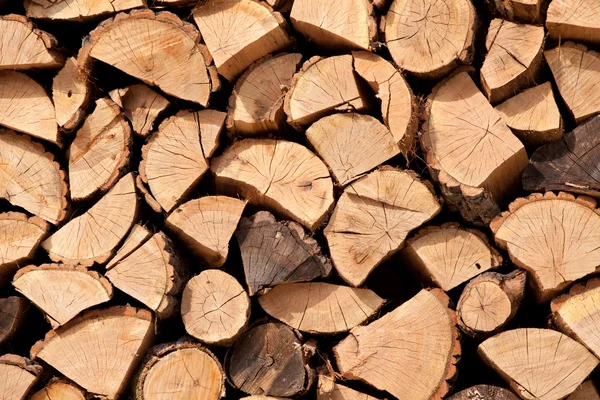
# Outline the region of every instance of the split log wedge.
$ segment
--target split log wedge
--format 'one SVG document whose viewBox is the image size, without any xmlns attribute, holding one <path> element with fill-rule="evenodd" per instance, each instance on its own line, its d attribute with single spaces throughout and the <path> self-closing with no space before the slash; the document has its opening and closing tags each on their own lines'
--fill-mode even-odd
<svg viewBox="0 0 600 400">
<path fill-rule="evenodd" d="M 328 243 L 333 263 L 340 276 L 352 286 L 360 286 L 375 268 L 403 246 L 405 240 L 409 233 L 431 219 L 440 212 L 441 207 L 431 189 L 419 179 L 416 173 L 387 167 L 376 171 L 358 180 L 347 187 L 338 202 L 324 233 Z"/>
<path fill-rule="evenodd" d="M 118 12 L 146 6 L 146 1 L 142 0 L 96 0 L 92 1 L 88 0 L 63 0 L 57 1 L 49 0 L 50 4 L 42 5 L 39 0 L 24 0 L 25 8 L 27 17 L 38 19 L 46 19 L 54 21 L 60 20 L 85 21 L 93 21 L 99 18 L 111 16 Z"/>
<path fill-rule="evenodd" d="M 94 262 L 104 263 L 111 257 L 115 248 L 127 234 L 135 221 L 137 210 L 137 198 L 133 175 L 130 173 L 120 179 L 110 191 L 85 213 L 71 220 L 42 243 L 42 247 L 48 251 L 50 257 L 53 261 L 86 266 L 91 266 Z"/>
<path fill-rule="evenodd" d="M 344 378 L 363 381 L 398 398 L 423 399 L 442 399 L 447 393 L 449 389 L 447 381 L 456 374 L 455 362 L 460 355 L 460 346 L 455 312 L 448 308 L 449 298 L 439 289 L 421 291 L 411 299 L 384 316 L 368 325 L 353 328 L 348 337 L 340 342 L 333 350 L 339 370 Z M 385 353 L 380 352 L 381 348 L 385 348 Z"/>
<path fill-rule="evenodd" d="M 261 211 L 249 218 L 242 218 L 238 229 L 235 234 L 240 249 L 248 290 L 251 296 L 265 288 L 270 287 L 283 283 L 310 281 L 317 278 L 329 276 L 332 266 L 328 258 L 324 255 L 318 243 L 305 232 L 302 226 L 292 221 L 277 222 L 274 216 L 267 212 Z"/>
<path fill-rule="evenodd" d="M 490 10 L 495 15 L 499 15 L 504 19 L 509 21 L 530 24 L 543 24 L 545 16 L 541 13 L 546 10 L 548 2 L 547 0 L 487 0 Z"/>
<path fill-rule="evenodd" d="M 38 380 L 39 376 L 42 372 L 42 367 L 36 363 L 32 362 L 26 358 L 12 354 L 0 355 L 0 386 L 2 389 L 2 399 L 11 400 L 25 400 L 29 392 Z"/>
<path fill-rule="evenodd" d="M 38 358 L 44 361 L 89 392 L 111 399 L 116 399 L 129 383 L 132 374 L 139 361 L 150 345 L 154 335 L 154 321 L 149 311 L 126 306 L 117 306 L 106 309 L 88 311 L 65 325 L 46 334 L 45 339 L 38 342 L 31 349 L 31 358 Z"/>
<path fill-rule="evenodd" d="M 320 159 L 305 147 L 294 142 L 265 139 L 248 139 L 236 142 L 219 157 L 213 160 L 211 167 L 216 177 L 217 188 L 223 192 L 234 195 L 240 194 L 251 203 L 265 207 L 286 217 L 296 220 L 311 230 L 315 230 L 326 217 L 334 202 L 333 195 L 333 184 L 328 169 Z"/>
<path fill-rule="evenodd" d="M 479 355 L 501 376 L 509 383 L 511 387 L 521 398 L 529 400 L 559 400 L 573 392 L 599 363 L 598 359 L 588 352 L 585 347 L 562 333 L 548 329 L 522 328 L 503 332 L 490 338 L 479 345 L 478 350 Z"/>
<path fill-rule="evenodd" d="M 25 315 L 29 307 L 29 304 L 25 298 L 16 296 L 13 296 L 5 298 L 0 298 L 0 344 L 7 342 L 17 334 L 21 327 L 25 319 Z"/>
<path fill-rule="evenodd" d="M 551 192 L 544 194 L 534 194 L 526 198 L 519 198 L 509 205 L 509 210 L 498 216 L 490 225 L 497 244 L 508 252 L 513 263 L 529 272 L 537 300 L 541 302 L 547 301 L 562 291 L 573 281 L 584 277 L 594 272 L 599 265 L 600 247 L 600 214 L 593 199 L 585 196 L 577 198 L 562 192 L 557 195 Z"/>
<path fill-rule="evenodd" d="M 209 266 L 214 268 L 221 267 L 226 261 L 229 249 L 229 242 L 235 231 L 246 205 L 246 201 L 224 196 L 208 196 L 187 202 L 173 211 L 166 221 L 166 227 L 177 237 L 195 254 L 203 259 Z"/>
<path fill-rule="evenodd" d="M 52 90 L 52 100 L 55 107 L 56 121 L 60 127 L 67 131 L 72 130 L 78 126 L 85 116 L 85 111 L 92 96 L 92 87 L 89 78 L 89 73 L 80 68 L 76 59 L 71 56 L 66 62 L 64 66 L 53 79 Z"/>
<path fill-rule="evenodd" d="M 321 375 L 319 377 L 317 393 L 317 400 L 378 400 L 378 399 L 345 386 L 334 382 L 331 378 Z"/>
<path fill-rule="evenodd" d="M 152 236 L 152 232 L 148 230 L 145 226 L 139 224 L 135 224 L 132 228 L 122 245 L 117 251 L 115 255 L 106 266 L 107 270 L 111 268 L 116 264 L 127 257 L 137 249 L 143 244 Z"/>
<path fill-rule="evenodd" d="M 55 399 L 66 400 L 86 400 L 85 392 L 75 385 L 62 380 L 53 378 L 46 386 L 31 396 L 29 400 L 51 400 Z"/>
<path fill-rule="evenodd" d="M 496 386 L 486 385 L 476 385 L 456 393 L 448 398 L 447 400 L 475 400 L 479 399 L 492 400 L 520 400 L 517 396 L 508 390 Z"/>
<path fill-rule="evenodd" d="M 588 380 L 578 387 L 566 400 L 600 400 L 600 395 L 597 390 L 592 380 Z"/>
<path fill-rule="evenodd" d="M 489 103 L 474 83 L 467 72 L 463 71 L 456 74 L 436 86 L 429 97 L 427 104 L 428 113 L 421 138 L 421 143 L 426 153 L 426 159 L 433 176 L 440 184 L 441 191 L 452 211 L 459 211 L 464 219 L 475 224 L 484 225 L 490 222 L 519 188 L 521 174 L 527 163 L 527 156 L 524 146 L 514 135 L 503 121 L 500 115 Z"/>
<path fill-rule="evenodd" d="M 109 95 L 113 101 L 121 107 L 125 115 L 132 125 L 134 133 L 142 137 L 147 137 L 152 130 L 155 121 L 158 117 L 170 104 L 168 100 L 144 84 L 137 84 L 128 87 L 111 91 Z"/>
<path fill-rule="evenodd" d="M 571 0 L 559 0 L 552 1 L 547 11 L 546 27 L 550 36 L 557 40 L 569 40 L 597 43 L 600 42 L 598 38 L 600 34 L 600 22 L 594 15 L 600 11 L 600 5 L 593 0 L 581 0 L 577 1 Z"/>
</svg>

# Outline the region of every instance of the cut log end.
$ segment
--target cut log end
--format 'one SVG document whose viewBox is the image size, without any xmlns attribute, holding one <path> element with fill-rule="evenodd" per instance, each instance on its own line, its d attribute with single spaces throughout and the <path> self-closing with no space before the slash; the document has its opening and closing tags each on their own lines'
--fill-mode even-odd
<svg viewBox="0 0 600 400">
<path fill-rule="evenodd" d="M 38 380 L 39 376 L 42 372 L 42 367 L 36 363 L 32 362 L 28 359 L 14 354 L 5 354 L 0 357 L 0 385 L 3 397 L 7 399 L 16 399 L 20 400 L 25 399 L 32 388 Z"/>
<path fill-rule="evenodd" d="M 0 345 L 8 341 L 16 335 L 20 329 L 24 321 L 25 315 L 29 307 L 28 302 L 22 297 L 13 296 L 6 298 L 0 298 Z"/>
<path fill-rule="evenodd" d="M 600 34 L 600 26 L 595 18 L 589 15 L 589 10 L 597 6 L 593 0 L 585 0 L 577 3 L 573 3 L 566 1 L 552 2 L 549 6 L 547 12 L 546 25 L 550 37 L 557 40 L 571 40 L 596 43 L 600 42 L 599 36 Z"/>
<path fill-rule="evenodd" d="M 68 400 L 86 400 L 85 392 L 75 385 L 64 380 L 53 378 L 46 386 L 31 396 L 29 400 L 51 400 L 55 399 Z"/>
<path fill-rule="evenodd" d="M 83 119 L 85 115 L 85 111 L 92 96 L 92 88 L 89 79 L 89 72 L 80 68 L 76 59 L 72 57 L 66 61 L 64 66 L 53 79 L 52 90 L 52 100 L 55 107 L 56 121 L 60 127 L 67 131 L 75 129 Z"/>
<path fill-rule="evenodd" d="M 318 381 L 317 400 L 377 400 L 375 397 L 362 393 L 343 385 L 336 383 L 334 379 L 324 375 L 320 375 Z"/>
<path fill-rule="evenodd" d="M 116 89 L 109 93 L 112 100 L 120 106 L 128 120 L 131 122 L 134 132 L 141 137 L 147 137 L 153 129 L 155 121 L 170 104 L 170 102 L 158 93 L 143 84 L 138 84 L 120 89 Z"/>
<path fill-rule="evenodd" d="M 111 16 L 118 12 L 146 6 L 145 0 L 110 1 L 112 2 L 76 0 L 24 0 L 26 15 L 31 18 L 56 21 L 76 21 L 81 22 L 97 20 L 99 18 Z"/>
</svg>

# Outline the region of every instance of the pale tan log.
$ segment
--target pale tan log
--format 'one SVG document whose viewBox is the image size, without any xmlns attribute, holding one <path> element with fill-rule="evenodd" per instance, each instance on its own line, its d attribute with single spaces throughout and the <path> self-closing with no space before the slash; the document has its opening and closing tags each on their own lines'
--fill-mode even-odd
<svg viewBox="0 0 600 400">
<path fill-rule="evenodd" d="M 477 21 L 475 9 L 469 0 L 454 0 L 447 3 L 434 0 L 394 0 L 391 5 L 386 15 L 382 18 L 380 31 L 384 34 L 386 44 L 395 63 L 401 68 L 421 78 L 430 79 L 437 79 L 445 75 L 457 66 L 463 64 L 470 64 L 474 54 L 474 32 Z"/>
<path fill-rule="evenodd" d="M 312 123 L 326 115 L 338 111 L 361 111 L 366 109 L 370 106 L 371 98 L 361 86 L 354 72 L 352 55 L 342 55 L 325 58 L 317 56 L 313 57 L 304 63 L 300 71 L 294 75 L 290 89 L 286 95 L 284 107 L 288 123 L 298 128 Z"/>
<path fill-rule="evenodd" d="M 193 12 L 193 17 L 208 48 L 214 60 L 218 72 L 228 80 L 233 81 L 249 66 L 255 61 L 264 56 L 281 51 L 289 47 L 291 43 L 287 33 L 285 19 L 278 13 L 273 11 L 263 3 L 252 0 L 213 0 L 206 3 L 199 3 Z"/>
<path fill-rule="evenodd" d="M 246 139 L 235 143 L 225 151 L 223 155 L 213 160 L 211 167 L 216 177 L 217 188 L 226 193 L 241 193 L 250 203 L 266 207 L 282 215 L 296 220 L 312 231 L 322 223 L 333 204 L 333 184 L 326 166 L 322 161 L 305 147 L 293 142 L 278 140 L 256 139 Z"/>
<path fill-rule="evenodd" d="M 229 242 L 235 231 L 246 205 L 246 201 L 224 196 L 208 196 L 187 202 L 173 211 L 166 221 L 166 227 L 185 244 L 192 252 L 200 257 L 211 267 L 220 267 L 225 263 L 229 249 Z"/>
<path fill-rule="evenodd" d="M 446 223 L 439 227 L 433 226 L 424 228 L 408 241 L 400 254 L 404 262 L 422 275 L 425 280 L 432 283 L 446 291 L 453 289 L 472 278 L 488 270 L 498 268 L 502 263 L 502 257 L 489 243 L 486 236 L 480 231 L 467 228 L 462 228 L 456 223 Z"/>
<path fill-rule="evenodd" d="M 171 103 L 158 93 L 143 84 L 137 84 L 128 87 L 114 90 L 108 93 L 112 100 L 122 108 L 125 115 L 131 123 L 135 133 L 142 137 L 147 137 L 152 130 L 155 121 L 158 117 Z"/>
<path fill-rule="evenodd" d="M 29 399 L 30 400 L 86 400 L 85 392 L 75 385 L 64 380 L 53 378 L 49 383 L 40 390 L 33 394 Z"/>
<path fill-rule="evenodd" d="M 511 388 L 521 397 L 528 400 L 559 400 L 573 392 L 599 363 L 598 359 L 577 342 L 565 335 L 549 329 L 522 328 L 503 332 L 487 340 L 478 346 L 478 354 L 510 384 Z"/>
<path fill-rule="evenodd" d="M 377 400 L 376 398 L 360 392 L 335 382 L 334 379 L 324 375 L 320 375 L 318 381 L 317 400 Z"/>
<path fill-rule="evenodd" d="M 189 280 L 183 292 L 181 311 L 182 318 L 186 331 L 195 338 L 206 344 L 223 346 L 231 344 L 241 332 L 246 329 L 250 315 L 251 307 L 250 300 L 245 290 L 234 277 L 220 270 L 210 269 Z"/>
<path fill-rule="evenodd" d="M 447 400 L 518 400 L 519 398 L 512 392 L 506 389 L 490 385 L 476 385 L 456 393 L 448 398 Z"/>
<path fill-rule="evenodd" d="M 293 283 L 278 285 L 259 298 L 260 305 L 268 314 L 295 329 L 314 334 L 334 334 L 347 331 L 363 323 L 379 310 L 385 301 L 368 289 L 360 289 L 320 282 L 310 282 L 308 283 Z"/>
<path fill-rule="evenodd" d="M 25 400 L 29 392 L 38 380 L 39 376 L 42 372 L 42 367 L 36 363 L 31 362 L 29 359 L 13 354 L 0 355 L 0 387 L 2 390 L 0 393 L 0 399 L 5 400 Z"/>
<path fill-rule="evenodd" d="M 13 296 L 5 298 L 0 298 L 0 344 L 7 342 L 13 338 L 20 330 L 25 320 L 26 313 L 29 307 L 29 304 L 25 298 L 16 296 Z"/>
<path fill-rule="evenodd" d="M 39 0 L 24 0 L 26 15 L 31 18 L 39 19 L 62 20 L 84 21 L 89 20 L 96 20 L 102 17 L 107 17 L 121 11 L 125 11 L 146 6 L 146 0 L 70 0 L 50 1 L 50 4 L 42 5 Z"/>
<path fill-rule="evenodd" d="M 441 191 L 451 211 L 459 211 L 467 221 L 482 225 L 489 223 L 520 188 L 521 174 L 528 161 L 524 146 L 514 135 L 479 90 L 466 71 L 459 72 L 443 81 L 434 88 L 427 102 L 427 114 L 420 142 L 426 154 L 426 160 L 434 177 L 440 184 Z"/>
<path fill-rule="evenodd" d="M 13 285 L 17 291 L 26 297 L 43 312 L 51 325 L 55 328 L 68 322 L 82 311 L 110 300 L 113 293 L 112 285 L 103 277 L 96 272 L 90 271 L 83 267 L 75 267 L 59 264 L 43 264 L 38 267 L 30 266 L 20 269 L 13 278 Z"/>
<path fill-rule="evenodd" d="M 350 335 L 333 348 L 338 368 L 344 378 L 363 381 L 398 398 L 417 399 L 441 399 L 446 395 L 449 389 L 447 381 L 456 374 L 456 359 L 460 354 L 460 346 L 455 312 L 448 308 L 449 298 L 439 289 L 420 291 L 417 295 L 381 318 L 365 326 L 356 327 L 350 331 Z M 385 347 L 385 353 L 380 352 Z"/>
<path fill-rule="evenodd" d="M 359 286 L 364 282 L 372 270 L 402 247 L 406 238 L 410 232 L 431 219 L 440 212 L 441 207 L 431 188 L 421 181 L 415 172 L 385 167 L 366 176 L 348 186 L 340 198 L 324 233 L 328 243 L 333 263 L 341 277 L 352 286 Z"/>
<path fill-rule="evenodd" d="M 207 107 L 211 92 L 219 89 L 219 79 L 211 70 L 210 64 L 212 59 L 203 46 L 199 44 L 199 33 L 192 24 L 182 22 L 175 14 L 167 12 L 155 13 L 146 9 L 132 11 L 128 14 L 120 13 L 114 19 L 106 20 L 91 32 L 80 51 L 78 58 L 80 66 L 87 67 L 95 59 L 107 63 L 148 84 L 158 87 L 167 94 Z M 137 50 L 132 52 L 132 47 Z"/>
<path fill-rule="evenodd" d="M 57 124 L 65 130 L 71 130 L 78 126 L 85 116 L 85 111 L 92 96 L 92 90 L 88 72 L 80 68 L 76 59 L 72 57 L 66 61 L 64 66 L 53 79 L 52 90 L 52 99 L 54 104 Z"/>
<path fill-rule="evenodd" d="M 149 350 L 133 382 L 133 394 L 136 400 L 217 400 L 225 396 L 225 379 L 223 370 L 219 361 L 209 350 L 194 342 L 181 338 L 179 341 L 157 345 Z"/>
<path fill-rule="evenodd" d="M 531 148 L 535 148 L 546 143 L 556 141 L 561 139 L 563 132 L 563 121 L 552 91 L 552 86 L 550 82 L 549 82 L 530 88 L 498 105 L 495 108 L 500 114 L 504 121 L 518 138 L 527 146 Z"/>
<path fill-rule="evenodd" d="M 4 198 L 12 204 L 23 208 L 29 212 L 55 225 L 59 224 L 66 216 L 67 201 L 66 197 L 68 190 L 66 182 L 66 175 L 55 160 L 54 155 L 46 151 L 43 145 L 32 140 L 26 135 L 21 135 L 9 130 L 0 128 L 0 165 L 4 165 L 0 172 L 0 198 Z"/>
<path fill-rule="evenodd" d="M 43 87 L 33 79 L 23 73 L 5 70 L 0 70 L 0 125 L 58 144 L 60 141 L 54 106 L 51 100 Z"/>
<path fill-rule="evenodd" d="M 546 27 L 550 36 L 557 40 L 570 40 L 596 43 L 600 43 L 600 21 L 597 17 L 600 12 L 600 4 L 593 0 L 555 0 L 551 1 L 547 11 Z"/>
<path fill-rule="evenodd" d="M 152 232 L 148 230 L 145 226 L 139 224 L 135 224 L 132 228 L 122 245 L 116 253 L 114 257 L 107 263 L 106 268 L 107 270 L 111 268 L 116 264 L 128 256 L 132 253 L 142 245 L 152 236 Z"/>
<path fill-rule="evenodd" d="M 115 287 L 136 299 L 155 312 L 159 318 L 168 318 L 174 316 L 178 310 L 179 303 L 176 297 L 181 291 L 183 286 L 183 278 L 180 263 L 175 255 L 170 241 L 167 236 L 160 232 L 154 235 L 143 244 L 123 259 L 117 262 L 108 269 L 105 275 Z"/>
<path fill-rule="evenodd" d="M 597 85 L 600 79 L 600 54 L 588 49 L 584 45 L 567 42 L 558 47 L 543 53 L 553 75 L 562 98 L 578 123 L 600 112 L 600 92 Z"/>
<path fill-rule="evenodd" d="M 491 23 L 487 34 L 486 43 L 487 54 L 480 72 L 482 88 L 490 102 L 494 104 L 506 100 L 524 88 L 529 86 L 537 80 L 541 74 L 542 60 L 545 33 L 543 27 L 539 26 L 517 24 L 500 19 L 493 19 Z"/>
<path fill-rule="evenodd" d="M 338 52 L 342 49 L 359 49 L 370 50 L 377 37 L 377 28 L 372 3 L 368 0 L 332 1 L 325 2 L 318 0 L 294 0 L 291 11 L 290 18 L 295 29 L 310 41 L 315 43 L 320 47 Z"/>
<path fill-rule="evenodd" d="M 355 72 L 367 81 L 376 94 L 377 98 L 381 100 L 381 110 L 384 122 L 389 129 L 405 157 L 415 151 L 416 143 L 416 135 L 418 127 L 418 105 L 410 87 L 405 80 L 401 72 L 391 63 L 374 53 L 363 51 L 354 51 L 353 55 Z"/>
<path fill-rule="evenodd" d="M 305 133 L 307 138 L 317 153 L 329 167 L 334 178 L 340 186 L 345 186 L 381 164 L 399 154 L 400 150 L 391 132 L 374 117 L 355 113 L 344 113 L 324 117 L 309 127 Z"/>
<path fill-rule="evenodd" d="M 579 386 L 566 400 L 600 400 L 600 395 L 597 390 L 592 380 L 588 380 Z"/>
<path fill-rule="evenodd" d="M 42 247 L 47 250 L 51 259 L 69 264 L 79 264 L 85 266 L 91 266 L 94 262 L 104 263 L 111 257 L 116 247 L 127 234 L 135 221 L 137 210 L 137 198 L 133 175 L 130 173 L 120 179 L 110 191 L 85 213 L 71 220 L 42 243 Z"/>
<path fill-rule="evenodd" d="M 116 399 L 129 383 L 129 379 L 154 338 L 154 320 L 150 311 L 127 306 L 117 306 L 109 308 L 89 311 L 74 319 L 67 324 L 46 334 L 45 339 L 37 342 L 31 349 L 31 357 L 41 359 L 89 392 L 111 399 Z"/>
<path fill-rule="evenodd" d="M 557 195 L 551 192 L 543 194 L 533 194 L 526 198 L 519 198 L 509 205 L 509 211 L 503 212 L 490 224 L 496 243 L 502 248 L 508 251 L 512 262 L 530 273 L 536 297 L 539 302 L 547 301 L 562 291 L 573 281 L 595 272 L 600 263 L 598 259 L 600 252 L 600 212 L 596 208 L 596 201 L 584 195 L 578 198 L 562 192 Z"/>
<path fill-rule="evenodd" d="M 106 98 L 97 99 L 94 112 L 88 116 L 81 128 L 77 131 L 76 135 L 69 149 L 69 179 L 71 199 L 75 201 L 89 198 L 99 192 L 103 193 L 112 187 L 121 175 L 121 171 L 125 168 L 129 160 L 132 137 L 131 128 L 121 113 L 119 107 L 112 101 Z"/>
<path fill-rule="evenodd" d="M 277 56 L 267 56 L 251 65 L 237 81 L 229 102 L 227 127 L 244 136 L 250 136 L 262 133 L 277 132 L 285 126 L 286 117 L 283 110 L 284 97 L 290 86 L 293 77 L 301 63 L 302 55 L 298 53 L 285 53 Z"/>
</svg>

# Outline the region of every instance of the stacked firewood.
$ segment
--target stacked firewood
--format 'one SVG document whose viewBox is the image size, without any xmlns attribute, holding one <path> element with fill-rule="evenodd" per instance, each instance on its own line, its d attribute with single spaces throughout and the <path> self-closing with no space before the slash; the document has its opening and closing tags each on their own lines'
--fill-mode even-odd
<svg viewBox="0 0 600 400">
<path fill-rule="evenodd" d="M 359 400 L 373 399 L 534 400 L 600 400 L 593 374 L 600 358 L 600 252 L 600 78 L 600 2 L 596 0 L 56 0 L 2 0 L 0 8 L 0 400 L 113 399 L 159 400 L 278 399 Z"/>
</svg>

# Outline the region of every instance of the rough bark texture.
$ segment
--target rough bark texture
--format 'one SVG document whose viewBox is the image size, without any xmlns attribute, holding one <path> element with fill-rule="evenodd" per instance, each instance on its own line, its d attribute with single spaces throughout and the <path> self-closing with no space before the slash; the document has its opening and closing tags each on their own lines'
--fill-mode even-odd
<svg viewBox="0 0 600 400">
<path fill-rule="evenodd" d="M 13 296 L 0 299 L 0 344 L 4 343 L 10 340 L 18 333 L 25 319 L 29 304 L 23 297 Z"/>
<path fill-rule="evenodd" d="M 517 396 L 508 390 L 499 387 L 488 385 L 477 385 L 459 392 L 449 397 L 448 400 L 518 400 Z"/>
</svg>

